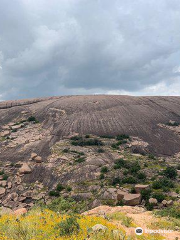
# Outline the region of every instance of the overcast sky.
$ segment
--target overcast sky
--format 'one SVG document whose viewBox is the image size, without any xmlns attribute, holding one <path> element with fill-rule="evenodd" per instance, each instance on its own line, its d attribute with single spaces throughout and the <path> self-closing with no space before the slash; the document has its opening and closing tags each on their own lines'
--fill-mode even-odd
<svg viewBox="0 0 180 240">
<path fill-rule="evenodd" d="M 180 0 L 174 0 L 52 0 L 0 0 L 0 100 L 71 94 L 120 94 L 143 95 L 180 95 Z"/>
</svg>

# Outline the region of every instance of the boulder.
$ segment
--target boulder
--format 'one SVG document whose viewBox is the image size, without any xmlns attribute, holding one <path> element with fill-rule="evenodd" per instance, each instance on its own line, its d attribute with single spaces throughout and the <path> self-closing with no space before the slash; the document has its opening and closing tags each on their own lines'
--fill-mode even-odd
<svg viewBox="0 0 180 240">
<path fill-rule="evenodd" d="M 0 196 L 4 194 L 5 192 L 5 188 L 1 187 L 0 188 Z"/>
<path fill-rule="evenodd" d="M 157 199 L 153 198 L 150 198 L 149 201 L 150 204 L 157 205 L 158 202 Z"/>
<path fill-rule="evenodd" d="M 22 208 L 15 210 L 13 213 L 17 216 L 22 215 L 26 213 L 27 213 L 27 212 L 26 208 Z"/>
<path fill-rule="evenodd" d="M 7 181 L 3 180 L 4 181 L 0 181 L 0 186 L 2 187 L 6 187 L 7 183 Z"/>
<path fill-rule="evenodd" d="M 38 156 L 33 159 L 37 162 L 35 163 L 41 163 L 42 161 L 42 157 Z"/>
<path fill-rule="evenodd" d="M 8 131 L 1 132 L 0 135 L 1 137 L 5 137 L 9 135 L 10 133 L 10 131 L 6 130 Z"/>
<path fill-rule="evenodd" d="M 10 189 L 12 187 L 12 183 L 10 182 L 7 183 L 7 188 Z"/>
<path fill-rule="evenodd" d="M 120 190 L 118 190 L 117 193 L 117 200 L 119 201 L 123 200 L 124 196 L 128 193 L 127 192 Z"/>
<path fill-rule="evenodd" d="M 139 194 L 128 194 L 128 193 L 124 195 L 123 201 L 125 205 L 131 206 L 135 206 L 140 204 L 141 202 L 141 195 Z"/>
<path fill-rule="evenodd" d="M 167 200 L 167 206 L 169 206 L 173 205 L 173 200 L 169 200 L 168 202 Z"/>
<path fill-rule="evenodd" d="M 31 153 L 31 158 L 33 161 L 35 157 L 36 158 L 38 155 L 35 153 Z"/>
<path fill-rule="evenodd" d="M 94 232 L 101 231 L 106 231 L 107 229 L 107 227 L 101 224 L 97 224 L 93 226 L 92 229 Z"/>
<path fill-rule="evenodd" d="M 163 206 L 167 206 L 167 201 L 165 200 L 162 201 Z"/>
<path fill-rule="evenodd" d="M 27 163 L 23 163 L 22 167 L 19 169 L 19 172 L 22 174 L 28 174 L 32 172 L 31 168 L 30 167 Z"/>
<path fill-rule="evenodd" d="M 135 184 L 135 189 L 136 193 L 141 193 L 142 190 L 146 190 L 149 189 L 149 185 L 145 185 L 137 184 L 136 186 Z"/>
</svg>

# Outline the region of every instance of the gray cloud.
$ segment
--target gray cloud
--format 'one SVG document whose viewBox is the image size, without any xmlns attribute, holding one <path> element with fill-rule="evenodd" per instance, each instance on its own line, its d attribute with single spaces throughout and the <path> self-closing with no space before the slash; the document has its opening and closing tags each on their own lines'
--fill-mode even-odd
<svg viewBox="0 0 180 240">
<path fill-rule="evenodd" d="M 145 1 L 139 0 L 56 0 L 0 0 L 0 99 L 24 98 L 31 97 L 67 94 L 106 93 L 115 93 L 146 94 L 171 94 L 168 89 L 172 89 L 172 94 L 180 94 L 180 90 L 173 92 L 174 87 L 180 86 L 180 65 L 179 61 L 180 51 L 180 33 L 179 29 L 180 19 L 180 2 L 176 0 L 149 0 Z"/>
</svg>

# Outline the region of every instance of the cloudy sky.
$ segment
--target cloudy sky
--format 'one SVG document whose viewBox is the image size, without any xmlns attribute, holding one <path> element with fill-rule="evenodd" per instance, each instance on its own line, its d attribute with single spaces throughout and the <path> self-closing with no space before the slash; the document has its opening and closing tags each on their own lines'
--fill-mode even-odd
<svg viewBox="0 0 180 240">
<path fill-rule="evenodd" d="M 52 0 L 0 0 L 0 100 L 37 97 L 42 96 L 81 94 L 120 94 L 143 95 L 180 95 L 180 0 L 174 0 Z"/>
</svg>

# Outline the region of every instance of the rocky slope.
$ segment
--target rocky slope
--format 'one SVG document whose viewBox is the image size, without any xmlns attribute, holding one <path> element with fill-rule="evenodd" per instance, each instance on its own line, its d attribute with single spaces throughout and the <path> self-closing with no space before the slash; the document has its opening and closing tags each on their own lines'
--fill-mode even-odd
<svg viewBox="0 0 180 240">
<path fill-rule="evenodd" d="M 127 204 L 133 205 L 140 204 L 142 199 L 137 189 L 132 196 L 130 190 L 136 184 L 143 184 L 142 188 L 149 187 L 155 179 L 152 177 L 159 178 L 159 170 L 163 171 L 169 165 L 178 168 L 180 147 L 180 129 L 179 125 L 180 119 L 180 97 L 141 97 L 119 96 L 105 96 L 72 96 L 0 102 L 0 189 L 1 205 L 15 209 L 21 207 L 31 207 L 38 200 L 49 201 L 57 195 L 70 196 L 77 200 L 88 200 L 92 207 L 105 203 L 114 204 L 122 200 Z M 171 200 L 170 196 L 178 199 L 179 183 L 179 178 L 177 178 L 167 196 L 167 202 Z M 123 167 L 121 161 L 117 163 L 118 159 L 123 159 Z M 135 171 L 130 169 L 133 165 Z"/>
</svg>

